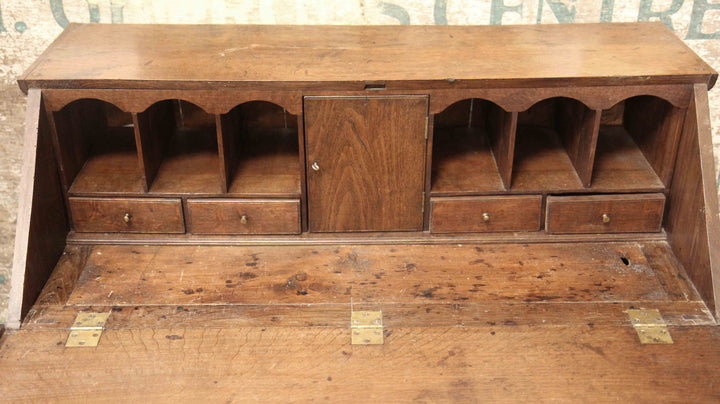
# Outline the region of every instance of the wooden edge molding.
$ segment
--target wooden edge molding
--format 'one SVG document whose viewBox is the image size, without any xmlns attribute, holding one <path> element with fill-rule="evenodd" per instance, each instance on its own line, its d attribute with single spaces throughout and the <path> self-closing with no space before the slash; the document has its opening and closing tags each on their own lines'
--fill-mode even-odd
<svg viewBox="0 0 720 404">
<path fill-rule="evenodd" d="M 525 88 L 479 89 L 459 91 L 431 91 L 431 99 L 430 112 L 436 114 L 441 112 L 451 105 L 459 101 L 470 98 L 479 98 L 494 102 L 506 111 L 521 112 L 526 110 L 538 102 L 549 98 L 562 97 L 574 99 L 582 103 L 590 109 L 599 110 L 607 109 L 628 98 L 644 95 L 659 97 L 680 108 L 684 108 L 689 105 L 692 95 L 692 85 L 649 85 L 645 86 L 624 86 L 612 87 L 612 91 L 608 91 L 608 87 L 563 87 L 541 88 Z"/>
<path fill-rule="evenodd" d="M 595 110 L 607 109 L 628 98 L 643 95 L 657 96 L 680 108 L 688 107 L 691 98 L 693 85 L 673 84 L 671 85 L 659 85 L 613 86 L 612 91 L 603 86 L 589 87 L 506 88 L 488 88 L 459 90 L 431 89 L 425 90 L 391 91 L 383 92 L 388 95 L 407 94 L 430 94 L 430 114 L 437 114 L 456 102 L 470 98 L 480 98 L 493 102 L 505 110 L 511 112 L 525 111 L 538 102 L 548 98 L 563 97 L 574 99 Z M 173 90 L 139 90 L 93 89 L 72 90 L 64 89 L 45 89 L 43 93 L 48 111 L 59 111 L 71 102 L 85 98 L 98 99 L 112 104 L 124 111 L 137 113 L 142 112 L 155 103 L 169 99 L 180 99 L 194 104 L 211 114 L 225 114 L 238 105 L 252 101 L 266 101 L 279 105 L 294 115 L 300 115 L 302 111 L 302 100 L 304 95 L 320 95 L 328 92 L 311 93 L 299 90 L 277 92 L 265 91 L 252 91 Z M 342 93 L 348 95 L 368 95 L 367 91 Z"/>
<path fill-rule="evenodd" d="M 46 107 L 51 111 L 58 111 L 74 101 L 81 99 L 96 99 L 107 102 L 126 112 L 142 113 L 152 105 L 163 100 L 176 99 L 182 100 L 196 105 L 209 114 L 224 114 L 240 104 L 253 101 L 267 101 L 278 105 L 294 115 L 302 114 L 302 94 L 296 91 L 280 92 L 258 91 L 224 91 L 202 90 L 132 90 L 98 89 L 70 90 L 58 89 L 42 90 L 46 101 Z"/>
</svg>

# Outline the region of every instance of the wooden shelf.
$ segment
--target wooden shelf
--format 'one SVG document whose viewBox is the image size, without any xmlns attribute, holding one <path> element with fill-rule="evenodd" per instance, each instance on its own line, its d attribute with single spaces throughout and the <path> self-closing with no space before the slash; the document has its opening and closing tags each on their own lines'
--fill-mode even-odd
<svg viewBox="0 0 720 404">
<path fill-rule="evenodd" d="M 623 126 L 601 126 L 596 150 L 592 184 L 592 190 L 598 191 L 602 190 L 623 191 L 664 191 L 664 185 L 639 148 Z"/>
<path fill-rule="evenodd" d="M 215 128 L 205 128 L 201 129 L 178 129 L 170 139 L 161 165 L 150 189 L 150 193 L 155 194 L 220 194 L 219 161 Z"/>
<path fill-rule="evenodd" d="M 502 192 L 504 189 L 493 154 L 486 135 L 485 131 L 480 128 L 451 128 L 435 130 L 434 139 L 433 162 L 431 184 L 431 196 L 438 196 L 482 193 Z"/>
<path fill-rule="evenodd" d="M 535 126 L 523 126 L 518 128 L 511 189 L 515 191 L 540 192 L 563 191 L 572 191 L 585 190 L 561 142 L 557 133 L 553 130 Z"/>
<path fill-rule="evenodd" d="M 86 162 L 78 174 L 69 190 L 69 195 L 83 195 L 87 194 L 104 195 L 110 195 L 134 193 L 143 193 L 142 178 L 138 163 L 138 159 L 135 144 L 134 131 L 132 127 L 109 128 L 99 137 L 103 140 L 95 143 Z"/>
<path fill-rule="evenodd" d="M 301 197 L 301 168 L 299 162 L 298 137 L 297 129 L 287 128 L 270 129 L 264 128 L 259 130 L 252 130 L 239 140 L 238 151 L 238 163 L 232 177 L 232 181 L 228 190 L 228 196 L 239 197 Z"/>
</svg>

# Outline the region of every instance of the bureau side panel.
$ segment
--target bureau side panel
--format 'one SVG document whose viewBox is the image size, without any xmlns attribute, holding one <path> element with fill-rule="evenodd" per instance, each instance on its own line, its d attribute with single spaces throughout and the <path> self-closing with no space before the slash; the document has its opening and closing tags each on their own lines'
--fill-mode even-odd
<svg viewBox="0 0 720 404">
<path fill-rule="evenodd" d="M 718 204 L 714 171 L 707 88 L 704 84 L 695 84 L 694 96 L 687 113 L 682 132 L 673 179 L 668 198 L 667 220 L 665 225 L 669 240 L 675 253 L 703 298 L 719 319 L 720 315 L 720 220 L 718 216 Z"/>
<path fill-rule="evenodd" d="M 9 307 L 8 328 L 18 328 L 21 321 L 36 299 L 53 269 L 64 248 L 67 234 L 69 230 L 57 165 L 53 152 L 49 129 L 40 90 L 30 89 L 28 98 L 23 155 L 23 163 L 19 193 L 19 201 Z"/>
</svg>

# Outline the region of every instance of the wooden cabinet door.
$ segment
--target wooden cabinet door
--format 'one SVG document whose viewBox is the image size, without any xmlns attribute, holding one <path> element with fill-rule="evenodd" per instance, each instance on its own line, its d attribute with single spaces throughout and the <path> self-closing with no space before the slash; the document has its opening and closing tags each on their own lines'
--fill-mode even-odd
<svg viewBox="0 0 720 404">
<path fill-rule="evenodd" d="M 309 230 L 319 232 L 365 231 L 414 231 L 423 229 L 423 200 L 426 141 L 425 137 L 428 108 L 428 96 L 359 96 L 355 97 L 305 97 L 304 107 L 305 123 Z"/>
</svg>

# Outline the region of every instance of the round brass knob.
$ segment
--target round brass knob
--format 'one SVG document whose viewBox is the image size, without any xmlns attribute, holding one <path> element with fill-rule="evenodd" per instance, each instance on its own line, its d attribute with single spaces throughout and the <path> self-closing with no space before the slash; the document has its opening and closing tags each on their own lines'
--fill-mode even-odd
<svg viewBox="0 0 720 404">
<path fill-rule="evenodd" d="M 602 222 L 606 224 L 610 222 L 611 219 L 609 215 L 607 214 L 603 214 L 602 217 Z"/>
<path fill-rule="evenodd" d="M 315 171 L 319 171 L 320 169 L 320 168 L 317 161 L 314 161 L 312 165 L 311 164 L 311 168 Z"/>
<path fill-rule="evenodd" d="M 129 213 L 125 213 L 123 217 L 123 221 L 127 224 L 130 224 L 131 219 L 131 215 Z"/>
<path fill-rule="evenodd" d="M 243 224 L 247 224 L 248 220 L 248 219 L 247 215 L 242 215 L 240 219 L 240 223 Z"/>
<path fill-rule="evenodd" d="M 482 214 L 482 220 L 485 222 L 489 222 L 491 218 L 489 213 L 485 212 L 483 213 Z"/>
</svg>

